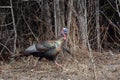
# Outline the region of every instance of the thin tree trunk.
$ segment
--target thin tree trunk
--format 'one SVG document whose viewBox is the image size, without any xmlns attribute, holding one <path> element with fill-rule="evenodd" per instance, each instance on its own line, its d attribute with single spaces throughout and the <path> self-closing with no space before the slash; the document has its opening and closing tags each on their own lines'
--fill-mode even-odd
<svg viewBox="0 0 120 80">
<path fill-rule="evenodd" d="M 61 18 L 60 20 L 61 24 L 61 27 L 65 27 L 65 4 L 64 6 L 65 0 L 61 0 L 61 6 L 60 4 L 61 10 L 61 16 L 60 14 Z"/>
<path fill-rule="evenodd" d="M 15 54 L 16 50 L 16 46 L 17 36 L 17 29 L 16 28 L 14 15 L 13 8 L 12 0 L 10 0 L 11 8 L 11 13 L 13 22 L 14 32 L 15 33 L 14 38 L 14 46 L 13 44 L 14 47 L 13 54 L 11 55 Z"/>
<path fill-rule="evenodd" d="M 81 16 L 79 16 L 81 23 L 81 29 L 82 43 L 82 47 L 85 49 L 87 49 L 87 35 L 88 37 L 87 32 L 87 10 L 85 1 L 82 1 L 80 6 L 80 8 L 82 4 L 83 5 L 81 9 L 82 10 L 84 10 L 82 11 L 79 11 L 79 15 Z M 82 12 L 82 14 L 80 13 Z M 83 9 L 82 9 L 82 8 L 83 8 Z"/>
<path fill-rule="evenodd" d="M 61 19 L 60 12 L 60 5 L 59 7 L 60 3 L 59 5 L 59 0 L 55 0 L 54 3 L 54 19 L 55 29 L 55 33 L 56 39 L 58 36 L 58 32 L 59 34 L 61 27 L 61 25 L 60 22 L 61 24 L 60 19 Z"/>
<path fill-rule="evenodd" d="M 56 4 L 56 0 L 54 0 L 54 21 L 55 31 L 55 35 L 56 39 L 58 35 L 57 26 L 57 15 L 56 11 L 57 13 Z"/>
<path fill-rule="evenodd" d="M 100 31 L 99 18 L 99 0 L 97 0 L 95 4 L 96 6 L 96 25 L 97 37 L 97 47 L 98 51 L 102 52 L 101 51 L 101 50 L 100 37 Z"/>
<path fill-rule="evenodd" d="M 56 5 L 57 13 L 56 11 L 57 15 L 57 21 L 58 33 L 60 33 L 61 24 L 60 19 L 61 18 L 60 13 L 60 2 L 59 4 L 60 0 L 58 0 L 56 1 Z"/>
<path fill-rule="evenodd" d="M 73 0 L 69 0 L 68 5 L 69 3 L 68 9 L 68 13 L 67 24 L 67 28 L 70 29 L 71 20 L 72 16 L 72 12 Z"/>
<path fill-rule="evenodd" d="M 48 23 L 44 25 L 46 26 L 44 27 L 47 27 L 47 30 L 49 30 L 49 27 L 52 27 L 51 24 L 51 16 L 50 8 L 48 2 L 50 0 L 46 0 L 42 2 L 44 2 L 44 17 L 46 23 Z M 50 24 L 49 26 L 47 24 L 49 24 Z"/>
</svg>

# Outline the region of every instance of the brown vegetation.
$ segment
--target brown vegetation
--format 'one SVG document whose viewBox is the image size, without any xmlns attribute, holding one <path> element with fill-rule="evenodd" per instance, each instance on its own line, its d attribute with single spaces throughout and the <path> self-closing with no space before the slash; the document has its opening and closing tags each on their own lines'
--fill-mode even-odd
<svg viewBox="0 0 120 80">
<path fill-rule="evenodd" d="M 49 80 L 47 79 L 54 80 L 83 80 L 118 80 L 120 79 L 119 74 L 119 70 L 120 37 L 120 1 L 118 0 L 0 0 L 0 61 L 0 79 L 7 80 L 5 79 L 18 80 L 40 80 L 38 79 Z M 37 42 L 41 42 L 47 40 L 53 40 L 58 38 L 60 30 L 64 27 L 69 28 L 69 32 L 67 36 L 67 40 L 66 47 L 69 48 L 73 55 L 72 57 L 66 54 L 60 56 L 60 60 L 66 70 L 61 70 L 54 66 L 52 62 L 47 62 L 49 61 L 43 60 L 37 64 L 39 65 L 35 69 L 32 65 L 37 59 L 34 57 L 22 58 L 16 61 L 12 61 L 10 57 L 12 55 L 17 54 L 21 51 L 25 50 L 25 48 L 32 44 Z"/>
</svg>

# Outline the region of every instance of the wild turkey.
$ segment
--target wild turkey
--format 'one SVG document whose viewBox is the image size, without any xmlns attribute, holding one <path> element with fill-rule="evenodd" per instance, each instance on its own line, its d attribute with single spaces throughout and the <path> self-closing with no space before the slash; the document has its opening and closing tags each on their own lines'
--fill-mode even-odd
<svg viewBox="0 0 120 80">
<path fill-rule="evenodd" d="M 38 59 L 41 60 L 42 58 L 46 58 L 46 59 L 54 61 L 56 65 L 61 66 L 59 67 L 63 67 L 61 65 L 57 63 L 56 58 L 58 54 L 62 51 L 62 49 L 63 45 L 62 47 L 63 44 L 66 40 L 66 35 L 68 31 L 67 32 L 67 28 L 63 28 L 61 32 L 61 33 L 63 36 L 63 37 L 57 40 L 46 41 L 39 43 L 34 44 L 28 47 L 25 51 L 21 52 L 21 54 L 12 56 L 13 58 L 18 57 L 27 56 L 32 55 L 40 58 Z M 66 50 L 69 54 L 70 52 L 64 48 L 64 50 Z"/>
</svg>

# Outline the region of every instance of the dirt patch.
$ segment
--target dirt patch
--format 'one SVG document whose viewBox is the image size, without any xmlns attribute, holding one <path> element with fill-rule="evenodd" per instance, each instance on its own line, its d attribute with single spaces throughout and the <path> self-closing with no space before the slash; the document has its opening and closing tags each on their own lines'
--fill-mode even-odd
<svg viewBox="0 0 120 80">
<path fill-rule="evenodd" d="M 99 53 L 93 53 L 93 57 L 96 65 L 95 72 L 94 71 L 91 65 L 90 66 L 91 62 L 89 56 L 86 54 L 80 54 L 80 56 L 75 56 L 74 59 L 71 59 L 70 56 L 65 57 L 61 63 L 62 64 L 64 68 L 63 69 L 59 68 L 52 62 L 45 60 L 41 60 L 43 61 L 38 62 L 36 67 L 34 67 L 34 62 L 38 59 L 32 58 L 31 58 L 28 60 L 25 59 L 24 61 L 23 59 L 7 64 L 1 64 L 0 67 L 0 80 L 95 80 L 95 76 L 96 76 L 98 80 L 120 80 L 120 63 L 119 65 L 120 58 L 120 54 L 110 55 L 112 54 L 107 53 L 103 53 L 97 54 Z"/>
</svg>

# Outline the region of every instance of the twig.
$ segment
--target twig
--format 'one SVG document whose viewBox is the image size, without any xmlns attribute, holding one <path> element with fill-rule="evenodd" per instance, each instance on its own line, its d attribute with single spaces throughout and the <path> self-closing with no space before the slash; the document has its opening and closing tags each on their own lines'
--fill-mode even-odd
<svg viewBox="0 0 120 80">
<path fill-rule="evenodd" d="M 4 58 L 1 56 L 3 55 L 1 55 L 5 48 L 6 47 L 3 47 L 0 52 L 0 56 L 4 62 L 5 62 Z M 6 45 L 10 39 L 10 37 L 9 37 L 5 44 Z"/>
<path fill-rule="evenodd" d="M 111 25 L 114 27 L 120 32 L 120 31 L 119 27 L 114 24 L 102 11 L 100 11 L 108 21 L 110 24 Z"/>
<path fill-rule="evenodd" d="M 107 0 L 111 7 L 118 13 L 118 14 L 120 18 L 120 13 L 118 3 L 117 5 L 117 0 L 115 1 L 116 5 L 116 9 L 109 0 Z"/>
<path fill-rule="evenodd" d="M 11 52 L 10 49 L 5 45 L 1 43 L 0 44 L 1 45 L 8 50 L 9 53 L 12 54 L 12 50 Z"/>
<path fill-rule="evenodd" d="M 90 46 L 89 41 L 88 41 L 87 45 L 88 43 L 88 47 L 89 53 L 88 51 L 91 62 L 91 66 L 93 67 L 94 79 L 97 80 L 97 76 L 96 71 L 95 72 L 96 67 L 93 57 L 92 50 Z"/>
<path fill-rule="evenodd" d="M 1 25 L 0 26 L 0 27 L 5 26 L 11 25 L 13 22 L 10 23 Z"/>
<path fill-rule="evenodd" d="M 116 9 L 109 0 L 107 0 L 107 1 L 114 10 L 117 11 Z"/>
<path fill-rule="evenodd" d="M 0 6 L 0 8 L 11 8 L 11 6 Z"/>
<path fill-rule="evenodd" d="M 55 26 L 51 24 L 44 21 L 45 20 L 40 19 L 36 16 L 34 14 L 35 19 L 43 24 L 47 25 L 48 26 L 53 26 L 53 27 Z"/>
<path fill-rule="evenodd" d="M 120 12 L 119 7 L 117 3 L 117 0 L 116 1 L 116 6 L 117 10 L 116 10 L 120 18 Z M 120 6 L 120 3 L 119 4 Z"/>
<path fill-rule="evenodd" d="M 106 35 L 107 37 L 108 28 L 108 26 L 105 30 L 103 37 L 101 40 L 101 44 L 103 44 L 103 41 L 107 38 Z M 101 34 L 102 34 L 102 33 L 101 32 Z"/>
<path fill-rule="evenodd" d="M 38 38 L 37 38 L 32 30 L 26 20 L 24 15 L 22 11 L 20 12 L 22 12 L 22 16 L 26 24 L 29 29 L 36 40 L 37 42 L 38 40 Z"/>
</svg>

